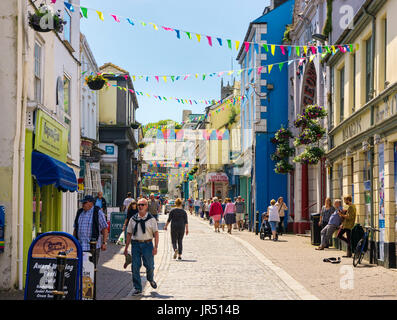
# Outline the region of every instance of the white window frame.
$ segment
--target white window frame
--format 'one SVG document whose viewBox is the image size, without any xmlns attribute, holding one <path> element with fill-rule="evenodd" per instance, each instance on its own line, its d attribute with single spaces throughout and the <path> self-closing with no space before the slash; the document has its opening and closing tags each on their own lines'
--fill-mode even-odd
<svg viewBox="0 0 397 320">
<path fill-rule="evenodd" d="M 43 104 L 44 89 L 44 84 L 43 86 L 44 81 L 43 77 L 44 71 L 44 61 L 43 57 L 44 51 L 44 47 L 42 42 L 36 40 L 35 42 L 34 49 L 34 74 L 33 72 L 34 78 L 34 97 L 37 102 L 41 104 Z M 38 99 L 37 94 L 36 81 L 38 78 L 40 81 L 40 95 Z M 37 61 L 36 56 L 36 47 L 40 48 L 40 52 L 39 61 Z M 40 74 L 36 74 L 36 69 L 37 71 L 36 65 L 37 63 L 41 64 L 38 67 Z"/>
</svg>

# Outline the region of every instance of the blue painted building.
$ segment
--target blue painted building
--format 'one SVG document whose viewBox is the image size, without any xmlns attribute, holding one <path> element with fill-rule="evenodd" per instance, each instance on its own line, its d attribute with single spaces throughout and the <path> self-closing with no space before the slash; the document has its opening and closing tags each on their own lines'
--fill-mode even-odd
<svg viewBox="0 0 397 320">
<path fill-rule="evenodd" d="M 274 173 L 275 163 L 270 159 L 270 155 L 276 150 L 271 141 L 275 133 L 281 126 L 288 127 L 288 66 L 289 52 L 287 47 L 283 55 L 279 46 L 276 45 L 273 56 L 271 44 L 281 45 L 285 30 L 287 25 L 292 23 L 294 0 L 272 0 L 270 6 L 265 8 L 262 16 L 251 22 L 239 52 L 237 59 L 244 70 L 241 74 L 241 93 L 245 98 L 241 105 L 241 144 L 242 148 L 241 161 L 244 165 L 244 170 L 241 171 L 240 178 L 241 193 L 245 192 L 249 197 L 246 201 L 248 207 L 250 229 L 254 232 L 256 219 L 255 214 L 258 210 L 260 214 L 266 211 L 271 199 L 277 200 L 281 195 L 287 204 L 287 197 L 288 181 L 287 176 Z M 280 71 L 281 62 L 285 62 Z M 247 162 L 252 163 L 248 169 Z"/>
</svg>

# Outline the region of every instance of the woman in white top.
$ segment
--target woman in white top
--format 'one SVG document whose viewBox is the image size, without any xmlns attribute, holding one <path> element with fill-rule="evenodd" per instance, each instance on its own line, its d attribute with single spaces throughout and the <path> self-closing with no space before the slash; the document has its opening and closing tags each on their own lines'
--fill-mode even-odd
<svg viewBox="0 0 397 320">
<path fill-rule="evenodd" d="M 279 217 L 278 207 L 276 206 L 276 202 L 273 198 L 270 203 L 271 205 L 269 206 L 267 211 L 268 219 L 269 222 L 271 227 L 273 237 L 273 241 L 277 241 L 278 239 L 277 230 L 277 226 L 280 221 L 280 215 Z"/>
</svg>

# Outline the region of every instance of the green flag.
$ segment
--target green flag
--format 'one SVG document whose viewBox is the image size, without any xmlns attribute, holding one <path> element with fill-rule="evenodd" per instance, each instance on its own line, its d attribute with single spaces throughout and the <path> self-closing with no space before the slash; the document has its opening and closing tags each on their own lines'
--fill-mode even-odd
<svg viewBox="0 0 397 320">
<path fill-rule="evenodd" d="M 300 56 L 300 47 L 298 46 L 296 46 L 296 52 L 297 56 Z"/>
<path fill-rule="evenodd" d="M 229 49 L 233 49 L 232 48 L 231 40 L 228 39 L 227 41 Z"/>
<path fill-rule="evenodd" d="M 267 53 L 269 50 L 269 49 L 267 45 L 268 44 L 263 44 L 263 46 Z"/>
<path fill-rule="evenodd" d="M 80 7 L 82 13 L 85 18 L 88 18 L 87 10 L 88 9 L 84 7 Z"/>
<path fill-rule="evenodd" d="M 279 64 L 279 68 L 281 72 L 284 64 L 284 63 L 285 62 L 283 62 Z"/>
</svg>

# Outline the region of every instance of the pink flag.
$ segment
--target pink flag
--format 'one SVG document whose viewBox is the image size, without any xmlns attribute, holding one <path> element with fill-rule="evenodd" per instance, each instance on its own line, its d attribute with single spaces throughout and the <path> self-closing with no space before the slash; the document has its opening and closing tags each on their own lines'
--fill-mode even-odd
<svg viewBox="0 0 397 320">
<path fill-rule="evenodd" d="M 162 26 L 163 29 L 167 31 L 174 31 L 174 29 L 167 27 Z"/>
<path fill-rule="evenodd" d="M 262 66 L 258 68 L 258 74 L 260 74 L 263 68 L 263 66 Z"/>
<path fill-rule="evenodd" d="M 247 53 L 249 50 L 250 43 L 248 42 L 244 42 L 245 50 Z"/>
<path fill-rule="evenodd" d="M 315 54 L 316 54 L 316 48 L 313 46 L 311 46 L 312 53 Z"/>
<path fill-rule="evenodd" d="M 111 15 L 114 19 L 116 22 L 120 22 L 119 18 L 115 15 Z"/>
<path fill-rule="evenodd" d="M 57 0 L 51 0 L 52 3 L 55 4 Z"/>
<path fill-rule="evenodd" d="M 156 79 L 159 83 L 159 77 L 157 76 L 155 76 Z"/>
<path fill-rule="evenodd" d="M 211 36 L 207 36 L 208 42 L 211 47 L 212 45 L 212 40 Z"/>
<path fill-rule="evenodd" d="M 283 55 L 285 55 L 285 49 L 283 45 L 281 45 L 280 48 L 282 52 Z"/>
<path fill-rule="evenodd" d="M 124 75 L 124 77 L 127 81 L 128 79 L 128 75 Z"/>
</svg>

